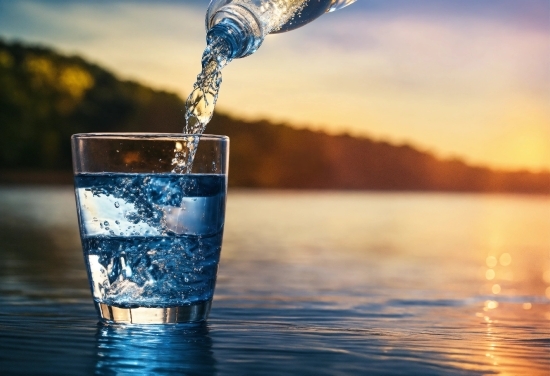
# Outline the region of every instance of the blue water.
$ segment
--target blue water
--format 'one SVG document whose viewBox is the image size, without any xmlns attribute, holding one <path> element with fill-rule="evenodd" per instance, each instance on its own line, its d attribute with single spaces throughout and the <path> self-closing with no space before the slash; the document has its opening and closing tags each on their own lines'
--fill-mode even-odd
<svg viewBox="0 0 550 376">
<path fill-rule="evenodd" d="M 66 374 L 237 375 L 247 374 L 338 375 L 547 375 L 550 367 L 550 198 L 545 196 L 503 196 L 499 195 L 311 192 L 276 192 L 230 191 L 227 200 L 227 211 L 217 284 L 210 319 L 201 326 L 106 326 L 98 324 L 83 262 L 72 188 L 0 188 L 0 369 L 2 374 Z"/>
<path fill-rule="evenodd" d="M 213 296 L 221 247 L 222 233 L 207 237 L 187 236 L 145 236 L 141 237 L 131 236 L 127 237 L 105 236 L 85 237 L 83 240 L 84 256 L 93 279 L 92 287 L 94 298 L 97 302 L 120 307 L 173 307 L 194 304 L 211 300 Z"/>
<path fill-rule="evenodd" d="M 193 304 L 211 300 L 213 296 L 222 240 L 225 209 L 225 176 L 202 174 L 128 174 L 97 173 L 75 175 L 75 189 L 84 257 L 95 302 L 122 307 L 173 307 Z"/>
</svg>

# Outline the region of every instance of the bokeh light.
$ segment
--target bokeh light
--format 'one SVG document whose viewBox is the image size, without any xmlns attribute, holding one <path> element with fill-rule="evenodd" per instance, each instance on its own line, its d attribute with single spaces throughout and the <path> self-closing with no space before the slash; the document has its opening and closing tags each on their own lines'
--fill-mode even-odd
<svg viewBox="0 0 550 376">
<path fill-rule="evenodd" d="M 511 264 L 512 260 L 511 255 L 508 253 L 504 253 L 500 256 L 499 260 L 501 265 L 504 266 L 508 266 Z"/>
<path fill-rule="evenodd" d="M 497 261 L 496 257 L 492 256 L 488 256 L 486 259 L 486 263 L 488 267 L 492 268 L 496 266 L 497 265 Z"/>
</svg>

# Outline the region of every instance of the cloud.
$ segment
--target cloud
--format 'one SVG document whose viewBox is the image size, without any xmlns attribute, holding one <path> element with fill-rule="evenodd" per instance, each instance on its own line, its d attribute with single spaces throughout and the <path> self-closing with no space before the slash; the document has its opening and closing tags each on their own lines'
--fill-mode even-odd
<svg viewBox="0 0 550 376">
<path fill-rule="evenodd" d="M 411 15 L 417 18 L 438 18 L 443 20 L 449 17 L 474 18 L 497 21 L 523 28 L 549 29 L 548 18 L 550 11 L 550 3 L 544 0 L 444 0 L 359 0 L 353 6 L 353 12 L 365 14 L 380 15 L 388 14 L 397 15 Z M 345 11 L 351 12 L 351 8 Z"/>
<path fill-rule="evenodd" d="M 537 144 L 535 152 L 513 157 L 526 141 L 550 134 L 550 39 L 550 2 L 535 0 L 436 0 L 360 0 L 348 8 L 323 16 L 313 23 L 292 32 L 269 36 L 256 54 L 232 63 L 226 68 L 219 103 L 221 109 L 246 118 L 264 117 L 316 127 L 335 132 L 347 131 L 400 141 L 407 141 L 469 158 L 473 161 L 508 167 L 513 166 L 550 167 L 550 161 L 545 156 L 550 149 L 550 138 Z M 136 79 L 155 87 L 176 91 L 183 96 L 188 93 L 200 68 L 200 58 L 204 45 L 204 14 L 208 1 L 85 1 L 81 0 L 37 1 L 0 1 L 0 35 L 53 45 L 65 52 L 78 53 L 113 70 L 123 77 Z"/>
<path fill-rule="evenodd" d="M 508 167 L 526 165 L 549 167 L 550 138 L 544 139 L 536 148 L 539 152 L 517 158 L 518 145 L 512 147 L 511 138 L 495 147 L 493 141 L 503 139 L 503 134 L 517 133 L 516 129 L 522 129 L 528 140 L 550 133 L 550 34 L 542 27 L 521 27 L 521 23 L 506 20 L 511 13 L 502 12 L 483 19 L 480 13 L 433 11 L 429 13 L 386 10 L 372 13 L 352 10 L 354 6 L 322 17 L 317 21 L 291 33 L 269 37 L 257 55 L 228 68 L 224 89 L 232 93 L 230 99 L 223 96 L 219 103 L 226 108 L 235 108 L 253 97 L 255 102 L 239 108 L 238 113 L 242 116 L 260 114 L 296 123 L 317 125 L 335 131 L 345 129 L 356 134 L 368 134 L 395 140 L 407 140 L 431 149 L 435 146 L 447 154 L 465 155 L 476 162 Z M 258 88 L 253 95 L 237 88 L 245 86 Z"/>
<path fill-rule="evenodd" d="M 121 77 L 136 79 L 156 87 L 182 92 L 183 81 L 186 87 L 191 87 L 194 76 L 190 72 L 198 72 L 200 68 L 200 56 L 205 45 L 204 18 L 204 10 L 184 3 L 167 1 L 160 4 L 144 1 L 137 2 L 121 1 L 93 1 L 56 1 L 54 5 L 44 1 L 24 1 L 12 2 L 9 7 L 1 3 L 4 12 L 0 14 L 0 33 L 9 38 L 55 46 L 65 52 L 79 54 L 114 71 Z"/>
</svg>

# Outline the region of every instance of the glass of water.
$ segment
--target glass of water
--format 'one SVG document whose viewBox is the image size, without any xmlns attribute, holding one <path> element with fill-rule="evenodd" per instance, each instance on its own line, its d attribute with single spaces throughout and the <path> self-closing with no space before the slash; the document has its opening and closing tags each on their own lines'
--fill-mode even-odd
<svg viewBox="0 0 550 376">
<path fill-rule="evenodd" d="M 154 324 L 205 321 L 209 313 L 215 285 L 223 235 L 227 182 L 229 139 L 224 136 L 204 135 L 105 133 L 101 134 L 77 134 L 72 137 L 73 164 L 76 200 L 84 257 L 95 305 L 102 321 L 110 323 L 123 323 Z"/>
</svg>

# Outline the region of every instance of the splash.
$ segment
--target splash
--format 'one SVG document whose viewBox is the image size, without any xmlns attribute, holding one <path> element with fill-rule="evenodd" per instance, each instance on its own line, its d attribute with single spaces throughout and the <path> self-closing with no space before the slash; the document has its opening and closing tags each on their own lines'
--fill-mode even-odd
<svg viewBox="0 0 550 376">
<path fill-rule="evenodd" d="M 208 35 L 207 40 L 207 46 L 202 56 L 202 70 L 198 76 L 191 93 L 186 101 L 185 118 L 186 124 L 182 133 L 189 135 L 186 139 L 184 147 L 180 150 L 174 150 L 175 155 L 172 161 L 173 168 L 172 173 L 190 173 L 198 145 L 200 136 L 204 132 L 207 125 L 213 117 L 214 111 L 222 81 L 222 69 L 234 58 L 235 43 L 230 42 L 227 35 Z M 256 3 L 243 0 L 236 0 L 232 3 L 237 7 L 250 8 L 253 14 L 260 15 L 258 20 L 261 31 L 261 39 L 271 32 L 277 31 L 283 25 L 289 21 L 295 15 L 299 15 L 302 10 L 309 0 L 281 0 L 263 1 Z"/>
<path fill-rule="evenodd" d="M 221 69 L 231 61 L 229 46 L 223 38 L 215 37 L 210 39 L 202 57 L 202 70 L 198 76 L 191 93 L 186 101 L 186 106 L 185 115 L 186 123 L 183 133 L 189 135 L 174 150 L 174 158 L 172 159 L 173 173 L 190 173 L 200 138 L 213 115 L 218 96 L 222 78 Z"/>
<path fill-rule="evenodd" d="M 184 131 L 185 134 L 202 134 L 206 126 L 213 116 L 215 106 L 219 93 L 220 86 L 222 82 L 222 70 L 231 60 L 229 47 L 226 41 L 220 37 L 213 37 L 209 42 L 203 54 L 202 61 L 202 70 L 198 76 L 191 93 L 187 99 L 185 116 L 186 120 L 186 125 Z"/>
</svg>

